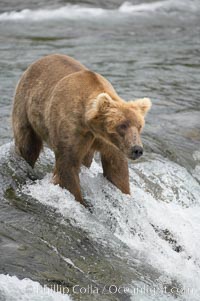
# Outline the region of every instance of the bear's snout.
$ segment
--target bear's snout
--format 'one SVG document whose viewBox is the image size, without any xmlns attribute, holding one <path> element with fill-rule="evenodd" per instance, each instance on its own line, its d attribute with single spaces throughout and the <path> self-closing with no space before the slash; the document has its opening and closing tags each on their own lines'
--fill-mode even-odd
<svg viewBox="0 0 200 301">
<path fill-rule="evenodd" d="M 131 158 L 132 160 L 136 160 L 137 159 L 143 155 L 143 147 L 139 146 L 140 145 L 135 145 L 135 146 L 131 148 Z"/>
</svg>

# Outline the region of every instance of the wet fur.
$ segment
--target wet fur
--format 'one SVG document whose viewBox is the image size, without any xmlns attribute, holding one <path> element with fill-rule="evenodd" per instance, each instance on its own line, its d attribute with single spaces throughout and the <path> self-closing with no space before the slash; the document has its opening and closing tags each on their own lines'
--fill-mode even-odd
<svg viewBox="0 0 200 301">
<path fill-rule="evenodd" d="M 95 151 L 100 151 L 104 175 L 124 193 L 130 194 L 128 166 L 127 160 L 128 150 L 133 143 L 140 144 L 140 132 L 144 124 L 144 116 L 150 107 L 149 99 L 126 103 L 119 97 L 110 83 L 100 75 L 91 71 L 75 60 L 67 56 L 61 55 L 50 55 L 39 60 L 30 66 L 23 75 L 17 86 L 13 105 L 12 120 L 16 151 L 33 167 L 40 153 L 44 140 L 55 153 L 54 183 L 69 190 L 80 203 L 84 204 L 79 181 L 79 172 L 81 164 L 90 167 Z M 117 125 L 126 120 L 131 124 L 124 137 L 117 130 Z"/>
</svg>

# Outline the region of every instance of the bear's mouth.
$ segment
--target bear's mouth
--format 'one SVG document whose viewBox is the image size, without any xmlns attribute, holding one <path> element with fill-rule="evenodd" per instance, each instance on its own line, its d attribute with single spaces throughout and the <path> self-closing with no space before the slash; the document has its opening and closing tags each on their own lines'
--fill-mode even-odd
<svg viewBox="0 0 200 301">
<path fill-rule="evenodd" d="M 130 162 L 134 162 L 139 160 L 140 158 L 141 157 L 137 158 L 128 157 L 128 159 Z"/>
</svg>

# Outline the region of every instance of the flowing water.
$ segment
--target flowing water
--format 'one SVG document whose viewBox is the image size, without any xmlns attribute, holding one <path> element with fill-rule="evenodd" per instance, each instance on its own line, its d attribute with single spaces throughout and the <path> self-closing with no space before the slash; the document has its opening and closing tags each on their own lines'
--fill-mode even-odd
<svg viewBox="0 0 200 301">
<path fill-rule="evenodd" d="M 197 301 L 200 297 L 200 141 L 200 100 L 199 96 L 200 76 L 200 2 L 196 0 L 131 1 L 126 3 L 121 0 L 71 1 L 59 0 L 9 1 L 1 0 L 0 6 L 0 180 L 0 301 L 19 300 L 19 296 L 23 296 L 24 300 L 95 300 L 178 300 Z M 14 89 L 21 75 L 30 63 L 39 58 L 50 53 L 61 53 L 70 55 L 79 60 L 88 67 L 109 79 L 121 97 L 127 100 L 146 96 L 152 98 L 153 106 L 147 118 L 143 135 L 143 143 L 146 151 L 144 157 L 135 164 L 130 163 L 131 196 L 124 195 L 102 177 L 102 170 L 98 158 L 94 161 L 90 170 L 82 168 L 80 176 L 84 196 L 91 205 L 91 212 L 79 205 L 67 191 L 51 184 L 51 175 L 54 158 L 52 153 L 46 148 L 34 171 L 20 158 L 13 151 L 12 134 L 10 118 Z M 50 287 L 59 292 L 41 290 Z M 66 295 L 61 295 L 61 289 L 65 289 Z"/>
</svg>

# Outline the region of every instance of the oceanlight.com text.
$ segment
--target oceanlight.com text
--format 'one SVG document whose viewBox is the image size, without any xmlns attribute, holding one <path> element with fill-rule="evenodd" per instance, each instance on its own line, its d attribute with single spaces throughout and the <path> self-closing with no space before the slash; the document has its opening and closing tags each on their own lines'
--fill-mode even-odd
<svg viewBox="0 0 200 301">
<path fill-rule="evenodd" d="M 39 294 L 42 293 L 46 293 L 47 295 L 51 295 L 55 292 L 58 292 L 62 294 L 77 295 L 93 295 L 97 294 L 106 295 L 125 295 L 123 294 L 132 295 L 160 296 L 168 294 L 173 295 L 179 296 L 177 295 L 194 295 L 195 293 L 194 289 L 189 287 L 163 286 L 162 288 L 154 286 L 153 287 L 146 285 L 139 287 L 140 286 L 135 287 L 131 286 L 118 286 L 114 284 L 106 285 L 102 287 L 98 287 L 94 285 L 80 286 L 82 285 L 77 284 L 71 287 L 69 287 L 62 285 L 52 284 L 54 285 L 44 285 L 44 287 L 39 286 L 35 287 L 27 286 L 26 291 L 30 293 L 34 292 Z"/>
</svg>

